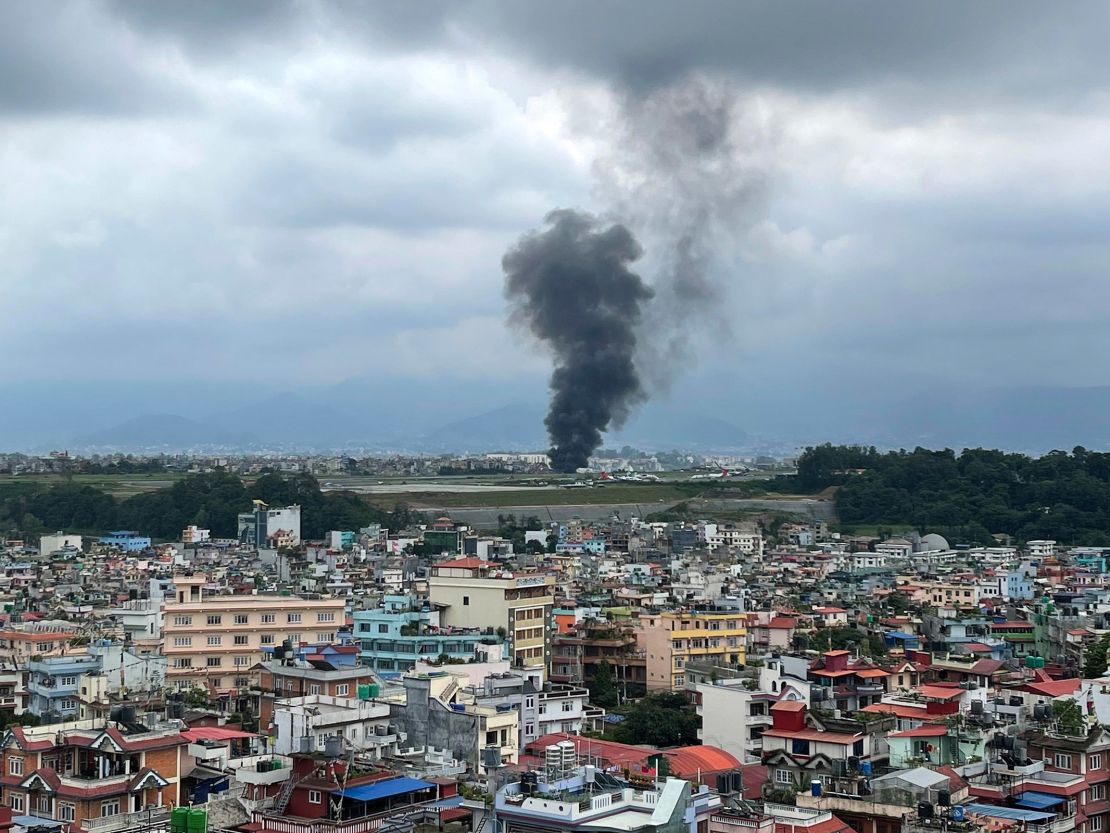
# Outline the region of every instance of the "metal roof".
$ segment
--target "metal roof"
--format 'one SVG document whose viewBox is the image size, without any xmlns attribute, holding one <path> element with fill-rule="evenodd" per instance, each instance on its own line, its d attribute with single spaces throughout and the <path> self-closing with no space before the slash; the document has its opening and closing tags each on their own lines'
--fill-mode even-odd
<svg viewBox="0 0 1110 833">
<path fill-rule="evenodd" d="M 429 782 L 409 777 L 399 777 L 401 778 L 388 779 L 361 785 L 337 791 L 340 796 L 361 801 L 370 801 L 394 796 L 425 789 L 431 789 L 436 786 Z"/>
<path fill-rule="evenodd" d="M 1055 818 L 1056 814 L 976 803 L 967 805 L 967 809 L 974 813 L 998 818 L 1030 822 L 1039 822 Z"/>
</svg>

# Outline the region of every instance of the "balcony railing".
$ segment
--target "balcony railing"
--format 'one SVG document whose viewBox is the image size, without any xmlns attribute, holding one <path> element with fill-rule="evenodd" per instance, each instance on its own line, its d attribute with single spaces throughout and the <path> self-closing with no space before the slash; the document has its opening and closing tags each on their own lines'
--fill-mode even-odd
<svg viewBox="0 0 1110 833">
<path fill-rule="evenodd" d="M 148 829 L 149 827 L 162 825 L 168 821 L 170 814 L 169 808 L 164 806 L 157 806 L 135 812 L 118 814 L 105 817 L 95 817 L 87 818 L 82 822 L 82 826 L 91 833 L 109 833 L 114 830 L 122 830 L 130 828 L 139 828 Z"/>
</svg>

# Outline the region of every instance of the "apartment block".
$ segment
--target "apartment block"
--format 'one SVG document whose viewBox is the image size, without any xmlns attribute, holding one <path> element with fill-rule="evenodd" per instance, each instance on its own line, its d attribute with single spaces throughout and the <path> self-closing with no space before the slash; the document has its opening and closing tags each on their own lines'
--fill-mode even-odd
<svg viewBox="0 0 1110 833">
<path fill-rule="evenodd" d="M 504 570 L 498 564 L 474 558 L 463 558 L 440 562 L 431 568 L 429 580 L 429 601 L 441 609 L 441 623 L 448 627 L 504 629 L 509 645 L 509 658 L 513 667 L 534 671 L 542 676 L 548 664 L 551 636 L 550 627 L 555 579 L 551 576 L 533 573 L 515 573 Z"/>
<path fill-rule="evenodd" d="M 337 630 L 345 625 L 345 601 L 341 599 L 272 595 L 208 595 L 204 593 L 205 577 L 179 576 L 174 579 L 174 598 L 165 605 L 164 650 L 168 663 L 167 686 L 180 690 L 205 686 L 213 697 L 232 697 L 258 681 L 257 665 L 266 658 L 266 652 L 287 638 L 298 644 L 303 641 L 329 643 L 335 640 Z"/>
<path fill-rule="evenodd" d="M 646 652 L 647 690 L 652 691 L 683 689 L 686 681 L 685 668 L 690 660 L 709 661 L 723 665 L 739 665 L 745 662 L 747 633 L 744 616 L 738 612 L 713 612 L 666 611 L 641 615 L 638 621 L 638 645 Z"/>
</svg>

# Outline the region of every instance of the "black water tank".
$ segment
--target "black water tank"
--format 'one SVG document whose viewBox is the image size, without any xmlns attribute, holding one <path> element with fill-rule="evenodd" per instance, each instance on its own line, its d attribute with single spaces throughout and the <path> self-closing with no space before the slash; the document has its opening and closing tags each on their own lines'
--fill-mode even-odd
<svg viewBox="0 0 1110 833">
<path fill-rule="evenodd" d="M 951 807 L 951 795 L 949 790 L 940 790 L 938 793 L 937 805 L 941 807 Z"/>
<path fill-rule="evenodd" d="M 917 806 L 917 810 L 918 818 L 922 820 L 928 820 L 933 818 L 934 814 L 934 809 L 932 803 L 925 801 L 920 801 Z"/>
</svg>

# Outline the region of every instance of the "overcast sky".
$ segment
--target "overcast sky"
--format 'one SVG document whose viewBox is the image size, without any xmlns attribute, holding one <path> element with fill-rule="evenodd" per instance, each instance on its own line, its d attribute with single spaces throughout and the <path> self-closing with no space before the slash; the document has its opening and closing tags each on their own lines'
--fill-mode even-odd
<svg viewBox="0 0 1110 833">
<path fill-rule="evenodd" d="M 6 379 L 257 379 L 283 385 L 450 375 L 505 387 L 546 378 L 547 360 L 506 327 L 500 261 L 505 248 L 557 206 L 637 213 L 610 192 L 631 135 L 626 113 L 686 84 L 701 83 L 729 96 L 747 156 L 737 162 L 760 187 L 746 210 L 725 215 L 710 271 L 721 288 L 711 327 L 692 322 L 691 368 L 735 386 L 754 374 L 806 372 L 858 383 L 905 375 L 978 384 L 1110 384 L 1110 287 L 1106 221 L 1110 207 L 1110 64 L 1105 57 L 1108 5 L 1007 2 L 533 2 L 38 2 L 0 3 L 0 349 Z M 668 238 L 645 223 L 645 280 Z"/>
</svg>

